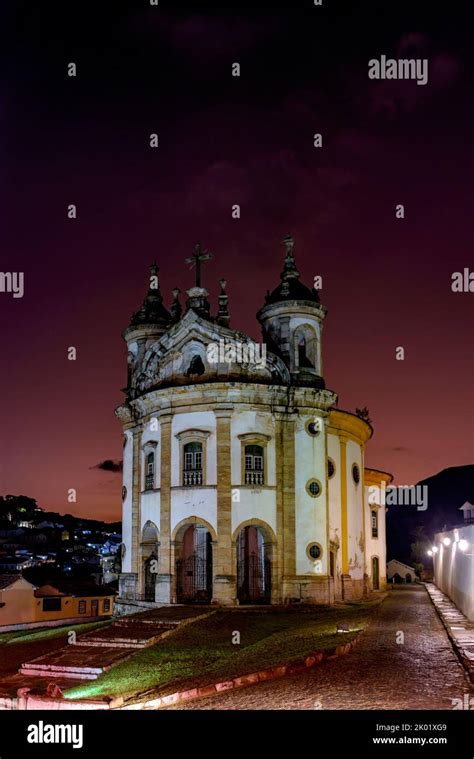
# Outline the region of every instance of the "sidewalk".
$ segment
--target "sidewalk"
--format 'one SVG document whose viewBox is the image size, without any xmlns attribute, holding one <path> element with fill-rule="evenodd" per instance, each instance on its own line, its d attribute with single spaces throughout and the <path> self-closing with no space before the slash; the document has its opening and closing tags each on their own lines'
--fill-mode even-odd
<svg viewBox="0 0 474 759">
<path fill-rule="evenodd" d="M 445 594 L 441 591 L 432 583 L 425 583 L 428 592 L 432 602 L 436 609 L 444 625 L 448 635 L 458 656 L 466 670 L 471 683 L 474 685 L 474 622 L 470 622 L 467 618 Z"/>
</svg>

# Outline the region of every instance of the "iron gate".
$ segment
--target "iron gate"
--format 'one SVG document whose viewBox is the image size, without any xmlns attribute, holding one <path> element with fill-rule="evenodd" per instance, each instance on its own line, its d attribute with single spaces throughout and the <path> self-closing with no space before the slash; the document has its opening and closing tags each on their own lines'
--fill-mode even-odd
<svg viewBox="0 0 474 759">
<path fill-rule="evenodd" d="M 244 551 L 243 556 L 239 557 L 238 568 L 238 599 L 241 604 L 270 604 L 271 600 L 271 561 L 254 552 L 249 553 Z"/>
<path fill-rule="evenodd" d="M 145 594 L 145 600 L 150 601 L 155 601 L 156 570 L 156 566 L 157 558 L 155 554 L 153 554 L 145 560 L 144 572 L 145 576 L 144 590 Z"/>
<path fill-rule="evenodd" d="M 212 596 L 212 555 L 210 549 L 205 558 L 195 553 L 185 559 L 177 559 L 176 564 L 177 588 L 177 599 L 178 603 L 210 603 Z"/>
</svg>

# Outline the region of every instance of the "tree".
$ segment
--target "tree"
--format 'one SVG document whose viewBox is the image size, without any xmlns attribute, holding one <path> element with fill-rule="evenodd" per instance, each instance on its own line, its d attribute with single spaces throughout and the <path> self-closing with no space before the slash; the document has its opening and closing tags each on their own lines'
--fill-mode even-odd
<svg viewBox="0 0 474 759">
<path fill-rule="evenodd" d="M 431 544 L 431 542 L 425 532 L 425 528 L 422 524 L 415 528 L 411 534 L 415 539 L 413 543 L 410 544 L 412 559 L 414 561 L 417 574 L 421 575 L 424 568 L 423 560 L 426 560 L 426 556 Z"/>
</svg>

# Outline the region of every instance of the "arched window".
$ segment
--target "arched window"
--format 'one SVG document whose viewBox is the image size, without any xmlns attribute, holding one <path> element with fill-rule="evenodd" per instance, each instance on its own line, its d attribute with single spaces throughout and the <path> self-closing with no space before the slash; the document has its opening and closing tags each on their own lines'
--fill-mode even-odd
<svg viewBox="0 0 474 759">
<path fill-rule="evenodd" d="M 264 485 L 264 451 L 262 446 L 250 444 L 245 446 L 245 485 Z"/>
<path fill-rule="evenodd" d="M 184 445 L 184 458 L 183 481 L 183 485 L 189 487 L 203 485 L 203 474 L 202 455 L 203 447 L 201 442 L 189 442 Z"/>
<path fill-rule="evenodd" d="M 306 338 L 303 336 L 299 338 L 298 347 L 298 366 L 301 368 L 314 368 L 314 367 L 309 358 L 307 352 Z"/>
<path fill-rule="evenodd" d="M 189 364 L 188 368 L 186 372 L 186 376 L 191 376 L 196 375 L 200 376 L 205 373 L 205 368 L 204 364 L 200 355 L 194 355 L 191 360 Z"/>
<path fill-rule="evenodd" d="M 372 510 L 371 513 L 371 519 L 372 537 L 374 538 L 378 538 L 378 515 L 376 510 Z"/>
<path fill-rule="evenodd" d="M 154 488 L 155 474 L 155 455 L 154 451 L 150 451 L 146 456 L 145 482 L 145 490 L 151 490 Z"/>
<path fill-rule="evenodd" d="M 293 334 L 293 362 L 295 370 L 300 371 L 307 369 L 314 371 L 319 368 L 318 359 L 318 341 L 316 333 L 313 327 L 305 324 L 297 327 Z"/>
</svg>

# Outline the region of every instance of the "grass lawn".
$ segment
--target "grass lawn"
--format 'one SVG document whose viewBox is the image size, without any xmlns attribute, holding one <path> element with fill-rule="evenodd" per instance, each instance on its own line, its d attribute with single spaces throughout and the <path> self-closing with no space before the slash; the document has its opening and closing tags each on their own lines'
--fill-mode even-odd
<svg viewBox="0 0 474 759">
<path fill-rule="evenodd" d="M 341 605 L 335 607 L 302 607 L 290 610 L 286 608 L 266 610 L 245 608 L 217 611 L 207 618 L 187 626 L 162 642 L 138 652 L 125 662 L 113 668 L 96 680 L 73 687 L 65 693 L 65 698 L 75 699 L 108 696 L 130 697 L 153 689 L 154 694 L 164 695 L 185 687 L 190 688 L 249 673 L 282 663 L 298 660 L 313 651 L 330 648 L 353 639 L 368 624 L 381 600 Z M 337 622 L 348 624 L 350 633 L 336 634 Z M 240 632 L 240 644 L 234 644 L 232 640 L 236 631 Z"/>
<path fill-rule="evenodd" d="M 12 631 L 6 633 L 0 634 L 0 646 L 4 645 L 24 643 L 30 643 L 43 640 L 49 640 L 57 638 L 61 638 L 71 631 L 75 631 L 78 635 L 88 631 L 111 623 L 110 619 L 100 622 L 86 623 L 78 625 L 68 625 L 57 627 L 34 628 L 32 629 Z"/>
</svg>

